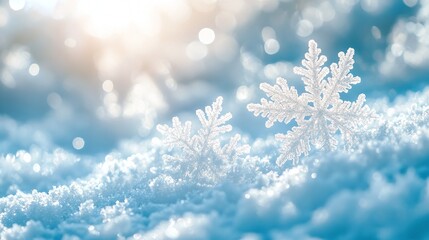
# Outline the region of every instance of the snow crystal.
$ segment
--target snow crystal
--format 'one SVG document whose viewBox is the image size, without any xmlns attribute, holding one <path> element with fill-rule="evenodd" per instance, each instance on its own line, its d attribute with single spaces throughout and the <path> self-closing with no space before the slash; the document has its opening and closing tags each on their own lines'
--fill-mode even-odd
<svg viewBox="0 0 429 240">
<path fill-rule="evenodd" d="M 375 114 L 365 103 L 365 94 L 360 94 L 356 102 L 344 101 L 340 99 L 340 93 L 347 93 L 351 86 L 360 82 L 360 78 L 352 75 L 350 71 L 353 67 L 353 61 L 354 50 L 350 48 L 346 53 L 340 52 L 338 64 L 334 63 L 328 68 L 323 66 L 327 59 L 324 55 L 320 55 L 321 51 L 314 40 L 309 41 L 309 48 L 302 63 L 303 67 L 295 67 L 294 71 L 297 75 L 301 75 L 307 91 L 300 96 L 294 86 L 290 87 L 285 79 L 278 78 L 276 84 L 272 86 L 263 82 L 260 87 L 272 101 L 262 98 L 260 104 L 249 104 L 247 109 L 257 115 L 268 118 L 265 127 L 270 128 L 277 121 L 287 124 L 294 119 L 298 124 L 286 134 L 277 134 L 276 139 L 282 142 L 281 153 L 277 161 L 277 165 L 283 165 L 288 159 L 296 163 L 302 154 L 308 155 L 310 150 L 310 144 L 319 149 L 332 150 L 337 146 L 337 141 L 334 136 L 337 131 L 341 132 L 342 138 L 348 145 L 352 145 L 356 140 L 354 135 L 364 126 L 368 124 Z M 331 77 L 324 79 L 330 71 Z"/>
<path fill-rule="evenodd" d="M 173 126 L 163 125 L 158 125 L 157 130 L 164 135 L 164 143 L 171 150 L 175 148 L 181 149 L 182 153 L 174 156 L 168 155 L 164 156 L 165 161 L 170 162 L 175 169 L 180 172 L 182 177 L 186 180 L 194 179 L 203 184 L 213 185 L 222 178 L 230 174 L 236 161 L 246 156 L 249 151 L 249 145 L 240 145 L 241 136 L 237 134 L 230 138 L 229 143 L 222 145 L 220 137 L 224 134 L 232 131 L 232 126 L 225 123 L 232 118 L 232 114 L 228 113 L 224 115 L 220 115 L 222 110 L 222 97 L 218 97 L 211 107 L 207 106 L 204 113 L 202 110 L 197 110 L 196 114 L 202 126 L 195 135 L 191 134 L 192 128 L 191 122 L 186 122 L 182 125 L 181 121 L 176 117 L 172 118 Z"/>
</svg>

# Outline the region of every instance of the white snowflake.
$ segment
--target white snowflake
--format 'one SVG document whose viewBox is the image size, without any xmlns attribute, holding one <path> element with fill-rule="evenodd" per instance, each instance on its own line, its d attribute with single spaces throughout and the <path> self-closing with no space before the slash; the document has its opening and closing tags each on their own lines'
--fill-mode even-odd
<svg viewBox="0 0 429 240">
<path fill-rule="evenodd" d="M 172 118 L 172 127 L 165 125 L 158 125 L 157 129 L 164 137 L 164 144 L 168 147 L 170 151 L 174 148 L 182 149 L 179 154 L 171 155 L 164 155 L 164 159 L 172 164 L 172 161 L 178 163 L 176 169 L 183 174 L 182 177 L 189 178 L 204 184 L 213 184 L 222 177 L 225 176 L 232 167 L 231 163 L 248 153 L 251 148 L 247 145 L 240 145 L 241 136 L 238 134 L 232 137 L 228 143 L 222 146 L 222 135 L 232 130 L 232 126 L 225 123 L 232 118 L 232 113 L 227 113 L 221 116 L 222 108 L 222 97 L 218 97 L 211 107 L 207 106 L 204 112 L 200 109 L 195 112 L 202 126 L 196 134 L 192 135 L 192 124 L 188 121 L 182 124 L 178 117 Z"/>
<path fill-rule="evenodd" d="M 375 112 L 365 105 L 365 94 L 360 94 L 355 102 L 344 101 L 340 99 L 340 93 L 347 93 L 352 84 L 360 83 L 360 78 L 352 75 L 350 71 L 353 67 L 354 62 L 353 58 L 354 50 L 350 47 L 346 53 L 340 51 L 338 64 L 332 63 L 329 69 L 323 65 L 328 60 L 324 55 L 320 55 L 321 51 L 314 40 L 310 40 L 309 48 L 302 63 L 302 67 L 294 67 L 294 73 L 301 76 L 305 86 L 305 92 L 300 95 L 293 86 L 289 87 L 286 80 L 280 77 L 274 86 L 264 83 L 259 86 L 271 100 L 261 98 L 261 104 L 250 104 L 246 107 L 256 116 L 260 115 L 267 118 L 266 127 L 271 127 L 276 121 L 288 124 L 291 120 L 295 119 L 297 125 L 285 134 L 276 134 L 276 139 L 282 143 L 277 163 L 280 167 L 288 160 L 292 160 L 295 165 L 301 155 L 308 155 L 312 145 L 319 149 L 332 150 L 339 144 L 335 138 L 335 134 L 339 131 L 347 147 L 351 146 L 355 140 L 356 133 L 375 116 Z M 330 77 L 326 78 L 330 72 Z"/>
</svg>

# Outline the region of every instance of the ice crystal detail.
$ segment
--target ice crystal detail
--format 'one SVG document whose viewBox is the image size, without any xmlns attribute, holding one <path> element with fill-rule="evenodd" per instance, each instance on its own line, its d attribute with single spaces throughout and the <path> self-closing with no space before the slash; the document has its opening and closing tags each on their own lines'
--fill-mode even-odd
<svg viewBox="0 0 429 240">
<path fill-rule="evenodd" d="M 294 119 L 297 125 L 285 134 L 276 134 L 276 139 L 282 143 L 277 163 L 281 167 L 288 159 L 296 163 L 301 155 L 308 155 L 312 145 L 318 149 L 332 150 L 339 144 L 334 135 L 339 131 L 347 147 L 351 146 L 355 140 L 361 126 L 365 125 L 375 116 L 375 112 L 365 104 L 365 94 L 360 94 L 355 102 L 343 101 L 340 97 L 341 92 L 347 93 L 353 84 L 360 84 L 360 78 L 352 75 L 350 71 L 353 67 L 354 62 L 353 58 L 354 50 L 350 47 L 346 53 L 342 52 L 338 54 L 340 62 L 331 64 L 330 69 L 323 66 L 327 60 L 326 56 L 321 55 L 321 49 L 317 48 L 317 43 L 312 40 L 308 43 L 309 48 L 302 63 L 302 67 L 294 67 L 294 73 L 301 76 L 305 86 L 305 92 L 299 95 L 295 87 L 289 86 L 286 80 L 282 78 L 278 78 L 274 86 L 263 82 L 260 87 L 270 99 L 261 98 L 261 104 L 250 104 L 246 107 L 257 116 L 267 117 L 266 128 L 271 127 L 277 121 L 287 124 Z"/>
<path fill-rule="evenodd" d="M 201 124 L 201 127 L 196 134 L 192 134 L 192 124 L 188 121 L 183 124 L 177 116 L 172 119 L 172 127 L 165 125 L 158 125 L 157 129 L 164 137 L 164 144 L 168 147 L 170 151 L 174 149 L 180 149 L 179 153 L 172 155 L 164 155 L 164 160 L 170 162 L 173 168 L 183 174 L 182 178 L 188 179 L 189 178 L 196 182 L 204 184 L 213 184 L 222 177 L 232 170 L 233 162 L 244 155 L 249 152 L 249 146 L 240 144 L 241 135 L 237 134 L 230 139 L 229 142 L 222 146 L 223 141 L 222 136 L 232 130 L 232 125 L 226 124 L 232 117 L 232 113 L 227 113 L 221 116 L 222 108 L 222 97 L 218 97 L 212 105 L 205 108 L 205 112 L 200 109 L 195 112 Z"/>
</svg>

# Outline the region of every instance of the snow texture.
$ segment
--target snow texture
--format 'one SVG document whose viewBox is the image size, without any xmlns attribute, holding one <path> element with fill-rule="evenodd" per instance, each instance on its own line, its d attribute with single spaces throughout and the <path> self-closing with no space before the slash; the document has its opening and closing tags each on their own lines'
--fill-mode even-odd
<svg viewBox="0 0 429 240">
<path fill-rule="evenodd" d="M 326 56 L 321 55 L 321 49 L 317 48 L 317 43 L 313 40 L 309 40 L 308 50 L 302 63 L 302 67 L 294 67 L 294 73 L 301 76 L 305 86 L 305 93 L 299 95 L 294 86 L 290 87 L 285 79 L 279 78 L 274 86 L 264 83 L 259 86 L 271 100 L 261 99 L 261 104 L 249 104 L 247 109 L 257 116 L 267 117 L 266 127 L 270 129 L 276 121 L 289 124 L 294 118 L 297 124 L 286 134 L 276 134 L 276 139 L 282 143 L 277 163 L 281 167 L 288 159 L 296 163 L 301 155 L 308 155 L 312 145 L 318 149 L 333 150 L 338 144 L 335 134 L 338 130 L 346 144 L 350 146 L 355 143 L 357 134 L 363 126 L 369 124 L 371 119 L 375 118 L 375 112 L 365 105 L 365 95 L 361 93 L 355 102 L 343 101 L 340 97 L 340 93 L 347 93 L 352 86 L 361 82 L 360 78 L 352 75 L 350 71 L 353 67 L 354 62 L 353 58 L 354 50 L 349 48 L 346 53 L 340 52 L 338 64 L 332 63 L 329 69 L 323 66 L 327 60 Z M 330 77 L 326 78 L 330 72 Z"/>
</svg>

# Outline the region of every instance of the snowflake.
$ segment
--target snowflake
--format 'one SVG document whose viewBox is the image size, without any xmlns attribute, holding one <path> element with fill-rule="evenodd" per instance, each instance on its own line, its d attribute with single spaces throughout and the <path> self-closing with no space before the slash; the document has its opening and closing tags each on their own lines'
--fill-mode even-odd
<svg viewBox="0 0 429 240">
<path fill-rule="evenodd" d="M 347 147 L 351 146 L 356 139 L 357 134 L 363 126 L 376 116 L 374 111 L 365 104 L 365 94 L 360 94 L 355 102 L 344 101 L 340 99 L 340 93 L 347 93 L 351 86 L 360 82 L 360 78 L 352 75 L 350 71 L 353 67 L 354 62 L 353 58 L 354 50 L 349 48 L 346 53 L 340 52 L 338 64 L 334 63 L 328 68 L 323 66 L 327 59 L 324 55 L 320 55 L 321 51 L 312 39 L 308 44 L 309 48 L 302 63 L 303 67 L 294 67 L 294 73 L 301 76 L 305 86 L 305 92 L 300 95 L 293 86 L 289 87 L 286 80 L 282 78 L 278 78 L 274 86 L 264 83 L 260 84 L 260 89 L 264 91 L 270 100 L 262 98 L 260 104 L 248 104 L 247 109 L 256 115 L 268 118 L 265 125 L 268 129 L 277 121 L 287 124 L 294 119 L 297 125 L 285 134 L 276 134 L 276 139 L 282 143 L 277 163 L 280 167 L 289 159 L 295 164 L 303 153 L 306 157 L 311 149 L 310 144 L 318 149 L 333 150 L 338 143 L 334 135 L 339 131 Z M 326 78 L 330 72 L 330 77 Z"/>
<path fill-rule="evenodd" d="M 232 113 L 227 113 L 224 115 L 220 115 L 222 111 L 222 97 L 218 97 L 211 107 L 207 106 L 204 112 L 200 109 L 195 112 L 202 126 L 196 134 L 192 135 L 192 124 L 188 121 L 182 124 L 178 117 L 172 118 L 172 127 L 165 125 L 158 125 L 157 129 L 164 137 L 164 144 L 168 147 L 170 151 L 174 148 L 181 149 L 181 153 L 174 155 L 164 155 L 164 160 L 170 162 L 172 161 L 178 163 L 176 170 L 182 173 L 182 177 L 193 179 L 201 183 L 212 184 L 222 177 L 227 175 L 228 171 L 232 169 L 232 162 L 248 153 L 251 148 L 247 145 L 239 145 L 241 137 L 238 133 L 232 137 L 228 143 L 222 146 L 222 135 L 231 131 L 233 126 L 225 123 L 232 118 Z"/>
</svg>

